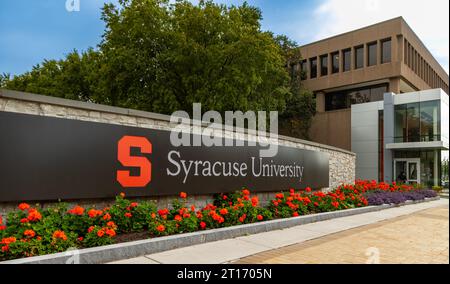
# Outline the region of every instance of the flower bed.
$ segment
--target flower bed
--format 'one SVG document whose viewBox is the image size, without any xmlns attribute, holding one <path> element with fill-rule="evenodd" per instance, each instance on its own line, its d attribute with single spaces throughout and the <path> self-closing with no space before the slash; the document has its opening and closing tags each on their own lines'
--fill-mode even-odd
<svg viewBox="0 0 450 284">
<path fill-rule="evenodd" d="M 62 252 L 70 248 L 85 248 L 110 244 L 122 240 L 126 240 L 128 235 L 148 238 L 251 223 L 274 219 L 367 206 L 373 200 L 373 204 L 391 203 L 391 199 L 376 197 L 382 194 L 401 194 L 407 199 L 414 200 L 432 196 L 430 192 L 410 187 L 363 181 L 358 181 L 352 185 L 343 185 L 329 193 L 313 192 L 308 188 L 302 191 L 291 190 L 279 193 L 265 206 L 260 206 L 258 198 L 251 195 L 249 190 L 245 189 L 231 194 L 217 194 L 213 203 L 198 209 L 187 204 L 185 193 L 180 193 L 180 197 L 174 201 L 171 207 L 158 210 L 153 202 L 135 202 L 126 198 L 124 194 L 117 196 L 114 205 L 101 210 L 94 208 L 85 209 L 79 206 L 69 208 L 63 202 L 52 208 L 40 210 L 25 203 L 19 204 L 17 211 L 9 213 L 6 225 L 0 217 L 0 260 Z"/>
</svg>

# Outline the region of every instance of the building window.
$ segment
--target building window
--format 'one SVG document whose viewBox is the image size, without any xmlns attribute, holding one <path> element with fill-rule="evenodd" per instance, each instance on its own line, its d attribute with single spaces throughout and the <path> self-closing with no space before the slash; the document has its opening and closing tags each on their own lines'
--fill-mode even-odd
<svg viewBox="0 0 450 284">
<path fill-rule="evenodd" d="M 369 43 L 367 46 L 367 59 L 368 66 L 372 66 L 377 64 L 377 43 L 375 42 L 373 43 Z"/>
<path fill-rule="evenodd" d="M 345 72 L 350 70 L 351 66 L 351 49 L 347 49 L 342 51 L 343 55 L 343 71 Z"/>
<path fill-rule="evenodd" d="M 321 76 L 325 76 L 328 75 L 328 55 L 324 55 L 320 57 L 320 64 Z"/>
<path fill-rule="evenodd" d="M 379 139 L 378 144 L 378 181 L 384 181 L 384 112 L 383 110 L 379 110 L 378 115 L 378 135 Z"/>
<path fill-rule="evenodd" d="M 355 69 L 363 68 L 364 66 L 364 47 L 362 46 L 360 46 L 355 48 Z"/>
<path fill-rule="evenodd" d="M 381 50 L 381 63 L 386 63 L 391 62 L 391 39 L 387 39 L 380 42 L 382 47 Z"/>
<path fill-rule="evenodd" d="M 394 109 L 395 114 L 394 117 L 394 130 L 395 142 L 399 143 L 404 142 L 436 141 L 440 140 L 440 109 L 439 100 L 434 101 L 427 101 L 425 102 L 396 105 Z"/>
<path fill-rule="evenodd" d="M 317 76 L 317 58 L 315 57 L 316 58 L 311 58 L 310 61 L 310 78 L 316 78 Z"/>
<path fill-rule="evenodd" d="M 300 64 L 301 72 L 301 80 L 303 80 L 307 79 L 307 60 L 302 60 Z"/>
<path fill-rule="evenodd" d="M 387 83 L 382 85 L 377 85 L 368 87 L 328 93 L 325 96 L 325 110 L 329 111 L 350 108 L 354 104 L 358 104 L 363 103 L 383 100 L 384 93 L 388 91 L 388 87 Z"/>
<path fill-rule="evenodd" d="M 339 71 L 339 52 L 335 52 L 331 54 L 332 62 L 332 73 L 338 73 Z"/>
</svg>

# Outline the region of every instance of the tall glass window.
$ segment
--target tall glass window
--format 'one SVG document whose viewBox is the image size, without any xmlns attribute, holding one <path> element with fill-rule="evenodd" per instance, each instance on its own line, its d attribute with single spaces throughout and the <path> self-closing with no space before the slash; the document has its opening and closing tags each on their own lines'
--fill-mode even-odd
<svg viewBox="0 0 450 284">
<path fill-rule="evenodd" d="M 301 72 L 301 80 L 303 80 L 307 79 L 307 60 L 302 60 L 300 64 Z"/>
<path fill-rule="evenodd" d="M 317 76 L 317 58 L 315 57 L 316 58 L 311 58 L 310 61 L 310 78 L 316 78 Z"/>
<path fill-rule="evenodd" d="M 381 42 L 381 47 L 382 45 L 381 52 L 381 61 L 382 63 L 386 63 L 391 62 L 391 39 L 386 39 Z"/>
<path fill-rule="evenodd" d="M 345 49 L 347 50 L 343 50 L 343 71 L 345 72 L 350 70 L 351 66 L 351 49 Z"/>
<path fill-rule="evenodd" d="M 440 119 L 440 115 L 439 111 L 440 109 L 439 105 L 439 101 L 429 101 L 425 102 L 420 102 L 420 129 L 421 141 L 436 141 L 440 140 L 439 129 Z"/>
<path fill-rule="evenodd" d="M 364 64 L 364 47 L 362 46 L 360 46 L 355 48 L 355 69 L 363 68 Z"/>
<path fill-rule="evenodd" d="M 411 142 L 432 141 L 436 141 L 440 140 L 440 108 L 439 101 L 425 101 L 427 102 L 414 103 L 399 105 L 395 106 L 394 128 L 395 142 Z"/>
<path fill-rule="evenodd" d="M 377 64 L 377 43 L 375 42 L 371 43 L 370 42 L 367 46 L 367 50 L 368 66 L 372 66 Z"/>
<path fill-rule="evenodd" d="M 328 55 L 322 55 L 320 58 L 320 64 L 321 64 L 320 68 L 321 72 L 321 76 L 325 76 L 328 75 Z"/>
<path fill-rule="evenodd" d="M 339 53 L 337 52 L 335 52 L 331 54 L 332 62 L 332 73 L 338 73 L 339 71 Z"/>
</svg>

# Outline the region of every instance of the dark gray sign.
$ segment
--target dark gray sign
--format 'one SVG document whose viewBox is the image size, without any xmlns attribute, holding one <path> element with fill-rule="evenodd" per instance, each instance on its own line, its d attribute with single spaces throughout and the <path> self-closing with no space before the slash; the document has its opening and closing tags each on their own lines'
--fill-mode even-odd
<svg viewBox="0 0 450 284">
<path fill-rule="evenodd" d="M 113 197 L 122 191 L 133 197 L 175 195 L 182 191 L 191 194 L 207 194 L 223 192 L 231 192 L 246 187 L 253 191 L 278 191 L 293 188 L 299 189 L 307 187 L 316 188 L 329 187 L 329 156 L 325 153 L 280 146 L 277 155 L 271 158 L 259 158 L 260 146 L 210 147 L 203 146 L 191 147 L 173 147 L 170 142 L 170 132 L 166 131 L 40 116 L 4 112 L 0 112 L 0 201 L 43 200 L 101 198 Z"/>
</svg>

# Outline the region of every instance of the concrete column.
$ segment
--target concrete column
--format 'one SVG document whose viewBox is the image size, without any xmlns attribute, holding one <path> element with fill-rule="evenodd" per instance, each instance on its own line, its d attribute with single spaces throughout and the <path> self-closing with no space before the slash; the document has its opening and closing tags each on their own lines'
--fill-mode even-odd
<svg viewBox="0 0 450 284">
<path fill-rule="evenodd" d="M 395 94 L 399 94 L 400 92 L 400 78 L 398 77 L 394 78 L 390 78 L 389 81 L 389 92 L 391 92 Z"/>
<path fill-rule="evenodd" d="M 404 62 L 404 39 L 402 35 L 398 35 L 396 39 L 394 37 L 392 40 L 392 62 Z"/>
<path fill-rule="evenodd" d="M 383 145 L 384 153 L 384 182 L 390 182 L 394 181 L 393 176 L 393 151 L 386 149 L 386 144 L 390 143 L 394 143 L 394 117 L 395 119 L 394 112 L 394 93 L 385 93 L 384 96 L 384 141 Z"/>
<path fill-rule="evenodd" d="M 321 92 L 317 92 L 319 93 L 316 93 L 316 112 L 325 112 L 325 93 Z"/>
</svg>

